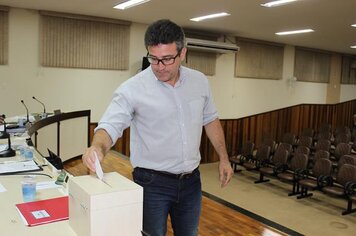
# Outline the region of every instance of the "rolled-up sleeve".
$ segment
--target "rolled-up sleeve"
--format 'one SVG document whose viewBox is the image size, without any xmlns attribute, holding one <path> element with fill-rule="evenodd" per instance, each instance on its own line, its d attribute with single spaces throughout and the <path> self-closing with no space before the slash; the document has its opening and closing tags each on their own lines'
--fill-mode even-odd
<svg viewBox="0 0 356 236">
<path fill-rule="evenodd" d="M 206 86 L 207 94 L 203 112 L 203 125 L 205 125 L 211 122 L 217 118 L 218 118 L 218 113 L 216 108 L 213 102 L 212 93 L 209 85 L 207 81 Z"/>
<path fill-rule="evenodd" d="M 95 132 L 100 129 L 104 129 L 110 136 L 112 141 L 112 145 L 116 144 L 117 139 L 122 136 L 124 130 L 130 126 L 132 120 L 133 114 L 133 110 L 130 104 L 129 99 L 124 87 L 117 89 L 114 94 L 112 100 L 110 104 L 106 110 L 99 123 L 95 130 Z"/>
</svg>

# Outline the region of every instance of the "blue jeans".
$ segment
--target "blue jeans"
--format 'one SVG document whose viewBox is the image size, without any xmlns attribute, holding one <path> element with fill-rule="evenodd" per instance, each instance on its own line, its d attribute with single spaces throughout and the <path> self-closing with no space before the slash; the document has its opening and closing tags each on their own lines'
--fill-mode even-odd
<svg viewBox="0 0 356 236">
<path fill-rule="evenodd" d="M 142 186 L 144 190 L 143 211 L 143 230 L 150 236 L 166 236 L 168 214 L 170 215 L 172 227 L 175 236 L 198 236 L 198 228 L 201 209 L 202 194 L 201 189 L 200 173 L 197 168 L 191 175 L 182 177 L 181 179 L 163 175 L 150 170 L 139 168 L 135 168 L 133 172 L 133 178 L 136 183 Z"/>
</svg>

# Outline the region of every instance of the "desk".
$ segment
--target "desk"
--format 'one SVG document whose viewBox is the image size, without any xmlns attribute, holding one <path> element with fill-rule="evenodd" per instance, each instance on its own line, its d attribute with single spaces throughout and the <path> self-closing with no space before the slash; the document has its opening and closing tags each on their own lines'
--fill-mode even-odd
<svg viewBox="0 0 356 236">
<path fill-rule="evenodd" d="M 70 220 L 56 222 L 30 227 L 26 226 L 20 216 L 15 205 L 23 202 L 22 196 L 21 181 L 26 172 L 21 175 L 0 175 L 0 182 L 7 191 L 5 192 L 0 192 L 0 236 L 48 236 L 57 236 L 98 235 L 111 235 L 115 236 L 120 235 L 141 235 L 142 223 L 142 210 L 143 192 L 142 188 L 126 178 L 115 173 L 107 173 L 105 177 L 108 184 L 104 183 L 96 178 L 91 176 L 70 177 L 71 189 L 69 208 Z M 48 176 L 36 175 L 36 182 L 44 182 L 55 180 L 58 176 L 57 170 L 45 159 L 36 151 L 34 151 L 34 159 L 40 165 L 47 164 L 41 172 L 36 171 L 32 173 L 43 173 L 53 177 L 51 180 Z M 58 197 L 66 195 L 67 189 L 62 187 L 57 188 L 37 190 L 36 200 L 41 200 Z M 17 156 L 9 158 L 0 158 L 0 162 L 15 160 L 20 160 L 24 157 Z M 25 138 L 12 138 L 12 140 L 20 145 L 25 145 Z M 85 206 L 85 212 L 81 211 L 83 206 Z M 4 142 L 4 140 L 0 140 L 0 144 Z M 127 232 L 136 232 L 134 233 L 125 233 Z M 102 229 L 106 229 L 105 233 Z"/>
<path fill-rule="evenodd" d="M 21 182 L 23 175 L 0 175 L 0 182 L 8 191 L 0 193 L 0 207 L 1 211 L 0 216 L 0 235 L 5 236 L 40 236 L 44 235 L 57 236 L 76 236 L 75 232 L 70 228 L 68 220 L 41 225 L 33 227 L 29 227 L 24 224 L 14 204 L 23 203 L 21 186 Z M 40 200 L 62 196 L 65 194 L 62 187 L 57 189 L 48 189 L 38 190 L 37 193 L 36 200 Z M 36 182 L 55 180 L 58 175 L 52 171 L 53 166 L 45 166 L 43 171 L 35 173 L 44 173 L 54 177 L 51 180 L 49 177 L 40 175 L 36 176 Z M 42 164 L 44 159 L 35 150 L 34 155 L 35 160 Z M 0 161 L 10 160 L 10 158 L 1 158 Z M 20 141 L 15 138 L 14 141 L 16 142 Z"/>
</svg>

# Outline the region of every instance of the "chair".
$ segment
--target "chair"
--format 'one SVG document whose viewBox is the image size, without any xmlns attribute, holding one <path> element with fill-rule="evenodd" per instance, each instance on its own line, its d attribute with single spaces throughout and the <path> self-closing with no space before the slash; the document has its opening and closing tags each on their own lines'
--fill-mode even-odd
<svg viewBox="0 0 356 236">
<path fill-rule="evenodd" d="M 351 140 L 351 134 L 347 133 L 339 133 L 335 138 L 334 143 L 333 143 L 335 147 L 340 143 L 346 143 L 348 144 Z"/>
<path fill-rule="evenodd" d="M 266 145 L 270 146 L 270 155 L 273 155 L 276 149 L 276 141 L 272 138 L 269 137 L 264 139 L 263 138 L 262 145 Z"/>
<path fill-rule="evenodd" d="M 283 135 L 282 142 L 283 143 L 287 143 L 291 145 L 295 145 L 296 141 L 296 138 L 294 134 L 292 133 L 286 133 Z"/>
<path fill-rule="evenodd" d="M 331 140 L 332 136 L 332 133 L 330 132 L 325 131 L 318 133 L 316 137 L 316 140 L 327 139 L 327 140 Z"/>
<path fill-rule="evenodd" d="M 331 147 L 331 141 L 327 139 L 320 139 L 322 140 L 318 140 L 314 148 L 315 152 L 319 150 L 324 150 L 329 152 Z"/>
<path fill-rule="evenodd" d="M 330 159 L 335 162 L 338 162 L 340 158 L 344 155 L 350 154 L 351 152 L 351 146 L 347 143 L 339 143 L 336 147 L 334 153 L 333 152 L 330 156 Z"/>
<path fill-rule="evenodd" d="M 352 184 L 347 185 L 345 189 L 345 193 L 347 197 L 348 201 L 347 205 L 347 209 L 346 210 L 342 212 L 342 215 L 350 214 L 351 213 L 356 212 L 356 208 L 353 209 L 352 206 L 353 202 L 356 201 L 356 183 L 352 183 Z"/>
<path fill-rule="evenodd" d="M 320 183 L 319 185 L 320 180 L 326 176 L 330 176 L 332 171 L 332 163 L 329 159 L 321 158 L 320 157 L 315 163 L 312 170 L 312 173 L 308 173 L 305 175 L 298 176 L 298 183 L 300 187 L 300 195 L 296 197 L 299 199 L 309 197 L 313 195 L 312 193 L 308 193 L 308 190 L 315 190 L 319 188 L 320 188 Z"/>
<path fill-rule="evenodd" d="M 298 142 L 297 145 L 300 146 L 304 146 L 309 148 L 309 150 L 312 146 L 312 137 L 306 136 L 301 136 L 301 137 Z"/>
<path fill-rule="evenodd" d="M 350 155 L 346 155 L 342 156 L 338 162 L 338 168 L 339 170 L 341 166 L 345 164 L 348 164 L 356 166 L 356 155 L 354 155 L 348 154 Z"/>
<path fill-rule="evenodd" d="M 294 156 L 299 153 L 301 153 L 307 155 L 309 158 L 310 150 L 308 147 L 304 146 L 299 146 L 295 149 L 294 154 Z"/>
<path fill-rule="evenodd" d="M 323 187 L 322 190 L 324 193 L 333 195 L 335 196 L 348 198 L 347 193 L 346 195 L 347 190 L 351 185 L 355 185 L 356 183 L 356 166 L 354 166 L 349 164 L 345 164 L 340 167 L 340 169 L 337 175 L 336 180 L 332 182 L 329 182 L 328 185 Z M 351 199 L 355 197 L 353 193 L 355 191 L 352 191 Z M 342 214 L 346 214 L 351 213 L 347 211 L 342 213 Z"/>
<path fill-rule="evenodd" d="M 314 155 L 311 160 L 315 165 L 315 163 L 316 161 L 321 158 L 328 159 L 330 158 L 330 153 L 328 151 L 322 150 L 318 150 Z"/>
<path fill-rule="evenodd" d="M 229 159 L 231 166 L 234 170 L 234 172 L 237 172 L 237 165 L 242 165 L 242 164 L 253 156 L 254 145 L 256 144 L 252 143 L 254 142 L 248 141 L 247 142 L 243 144 L 241 151 L 242 152 L 237 155 L 233 156 L 232 155 Z"/>
<path fill-rule="evenodd" d="M 259 180 L 258 180 L 253 183 L 258 183 L 267 182 L 270 180 L 268 179 L 264 179 L 264 176 L 267 175 L 271 176 L 275 176 L 279 173 L 282 172 L 287 169 L 288 152 L 283 146 L 279 146 L 273 156 L 271 164 L 267 164 L 259 168 L 260 175 Z"/>
<path fill-rule="evenodd" d="M 245 169 L 250 171 L 251 170 L 258 170 L 261 166 L 262 165 L 269 162 L 270 158 L 270 153 L 271 147 L 268 145 L 262 144 L 257 150 L 255 155 L 250 158 L 247 162 L 245 162 L 242 164 Z"/>
<path fill-rule="evenodd" d="M 292 192 L 287 195 L 291 196 L 299 193 L 299 187 L 298 180 L 299 180 L 298 176 L 306 174 L 308 161 L 308 157 L 307 155 L 300 152 L 301 153 L 296 153 L 291 160 L 288 170 L 285 171 L 278 174 L 277 175 L 278 178 L 282 181 L 286 181 L 291 182 L 293 183 L 293 187 Z"/>
<path fill-rule="evenodd" d="M 333 163 L 333 177 L 337 178 L 336 177 L 342 165 L 347 164 L 353 165 L 356 166 L 356 156 L 354 155 L 343 155 L 337 163 L 338 164 Z"/>
<path fill-rule="evenodd" d="M 288 154 L 288 156 L 289 158 L 292 154 L 293 150 L 293 146 L 291 144 L 287 143 L 280 143 L 278 146 L 276 151 L 280 148 L 282 148 L 286 150 L 287 150 Z"/>
</svg>

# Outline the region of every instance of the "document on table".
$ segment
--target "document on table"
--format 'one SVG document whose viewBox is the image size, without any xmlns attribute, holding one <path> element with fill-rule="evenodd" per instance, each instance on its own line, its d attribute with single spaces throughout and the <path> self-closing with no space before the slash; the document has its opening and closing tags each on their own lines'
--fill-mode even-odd
<svg viewBox="0 0 356 236">
<path fill-rule="evenodd" d="M 38 166 L 34 160 L 31 160 L 27 161 L 11 161 L 0 163 L 0 174 L 7 174 L 14 173 L 31 171 L 35 171 L 42 170 L 42 168 Z"/>
</svg>

